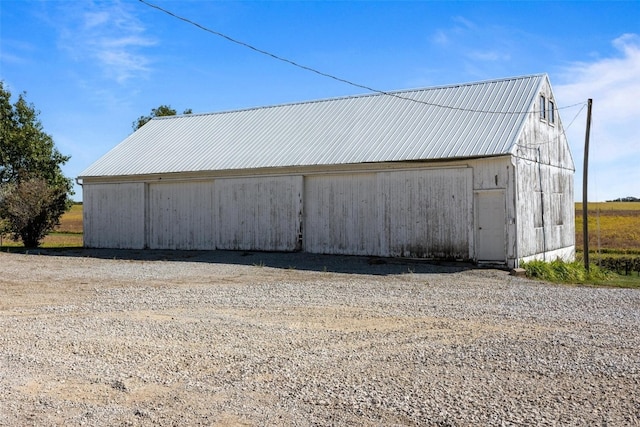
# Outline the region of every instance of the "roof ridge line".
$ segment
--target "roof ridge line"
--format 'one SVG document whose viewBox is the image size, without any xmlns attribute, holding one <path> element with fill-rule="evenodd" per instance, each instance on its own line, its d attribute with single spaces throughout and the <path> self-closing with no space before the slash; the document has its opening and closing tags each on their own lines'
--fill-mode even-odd
<svg viewBox="0 0 640 427">
<path fill-rule="evenodd" d="M 431 86 L 418 88 L 393 90 L 341 96 L 302 101 L 296 101 L 279 104 L 266 105 L 211 112 L 154 117 L 152 120 L 166 120 L 204 116 L 218 115 L 267 109 L 328 102 L 379 96 L 394 96 L 409 93 L 460 87 L 502 82 L 505 81 L 547 76 L 546 72 L 528 75 L 516 76 L 460 83 Z"/>
</svg>

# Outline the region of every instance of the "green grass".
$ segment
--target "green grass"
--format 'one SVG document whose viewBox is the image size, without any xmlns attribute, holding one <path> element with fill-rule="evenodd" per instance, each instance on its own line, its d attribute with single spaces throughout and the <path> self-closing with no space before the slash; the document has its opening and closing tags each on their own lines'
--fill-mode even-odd
<svg viewBox="0 0 640 427">
<path fill-rule="evenodd" d="M 560 260 L 550 262 L 540 261 L 532 261 L 522 264 L 521 267 L 525 269 L 527 277 L 554 283 L 576 284 L 615 287 L 634 288 L 640 288 L 640 276 L 635 273 L 628 275 L 623 275 L 603 269 L 594 264 L 590 263 L 590 267 L 589 272 L 587 272 L 582 261 L 576 261 L 568 263 Z"/>
<path fill-rule="evenodd" d="M 640 276 L 635 274 L 629 275 L 622 275 L 614 273 L 611 273 L 611 278 L 604 280 L 595 280 L 588 284 L 599 286 L 616 287 L 623 288 L 640 288 Z"/>
<path fill-rule="evenodd" d="M 640 203 L 634 202 L 607 202 L 593 203 L 589 202 L 588 206 L 589 216 L 589 257 L 590 265 L 608 267 L 616 263 L 613 261 L 628 259 L 633 260 L 637 263 L 640 256 Z M 640 277 L 637 271 L 631 271 L 629 275 L 620 274 L 613 271 L 605 278 L 592 278 L 584 283 L 602 286 L 609 286 L 633 288 L 640 288 Z M 583 263 L 582 208 L 582 203 L 576 203 L 575 207 L 576 215 L 576 239 L 577 259 L 579 263 Z"/>
<path fill-rule="evenodd" d="M 62 215 L 60 219 L 60 225 L 56 227 L 53 233 L 83 233 L 83 205 L 79 204 L 73 204 L 71 209 Z"/>
</svg>

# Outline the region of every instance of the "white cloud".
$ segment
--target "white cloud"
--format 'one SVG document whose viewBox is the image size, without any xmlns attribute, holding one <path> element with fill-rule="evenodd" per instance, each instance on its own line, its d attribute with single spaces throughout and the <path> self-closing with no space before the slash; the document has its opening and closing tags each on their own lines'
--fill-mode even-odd
<svg viewBox="0 0 640 427">
<path fill-rule="evenodd" d="M 60 28 L 60 47 L 65 50 L 76 60 L 82 62 L 95 62 L 100 68 L 104 76 L 120 83 L 124 83 L 131 79 L 144 76 L 150 72 L 150 59 L 144 52 L 144 48 L 155 45 L 156 41 L 145 34 L 146 29 L 129 9 L 129 5 L 118 2 L 101 3 L 83 2 L 64 3 L 64 13 L 65 17 Z"/>
<path fill-rule="evenodd" d="M 511 58 L 510 54 L 501 52 L 494 50 L 485 50 L 487 51 L 480 50 L 476 50 L 469 53 L 468 56 L 472 59 L 482 61 L 507 61 Z"/>
<path fill-rule="evenodd" d="M 32 44 L 18 40 L 2 37 L 0 40 L 0 64 L 24 64 L 30 62 L 30 56 L 35 49 Z"/>
<path fill-rule="evenodd" d="M 640 197 L 640 77 L 640 36 L 636 34 L 625 34 L 611 42 L 617 53 L 611 57 L 601 57 L 591 62 L 583 62 L 571 64 L 558 75 L 560 83 L 553 86 L 559 105 L 567 105 L 593 99 L 593 109 L 589 156 L 589 200 L 604 200 L 628 196 Z M 567 132 L 576 164 L 576 199 L 581 197 L 585 128 L 586 116 L 584 111 Z M 566 127 L 575 114 L 574 109 L 561 112 Z"/>
<path fill-rule="evenodd" d="M 431 41 L 435 44 L 442 46 L 446 46 L 450 41 L 450 39 L 446 32 L 442 30 L 437 30 L 433 36 L 431 37 Z"/>
<path fill-rule="evenodd" d="M 478 28 L 477 27 L 474 22 L 462 16 L 453 16 L 452 21 L 456 24 L 456 28 L 459 29 L 471 30 L 475 30 Z"/>
<path fill-rule="evenodd" d="M 439 51 L 446 54 L 449 62 L 458 62 L 454 67 L 465 70 L 466 75 L 479 77 L 488 74 L 495 74 L 486 70 L 493 70 L 511 62 L 515 51 L 514 44 L 511 40 L 514 30 L 505 26 L 488 25 L 482 22 L 477 23 L 462 16 L 455 16 L 450 19 L 447 27 L 437 29 L 431 36 L 429 40 Z"/>
<path fill-rule="evenodd" d="M 461 16 L 455 16 L 451 18 L 452 24 L 448 28 L 442 29 L 437 29 L 431 37 L 431 40 L 435 45 L 446 46 L 453 42 L 456 39 L 470 32 L 477 32 L 477 26 L 471 21 Z"/>
</svg>

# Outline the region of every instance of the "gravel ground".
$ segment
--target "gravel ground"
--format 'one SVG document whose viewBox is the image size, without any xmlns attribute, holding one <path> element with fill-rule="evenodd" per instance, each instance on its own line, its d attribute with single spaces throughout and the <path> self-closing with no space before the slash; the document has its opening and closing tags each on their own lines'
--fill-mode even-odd
<svg viewBox="0 0 640 427">
<path fill-rule="evenodd" d="M 141 425 L 258 425 L 353 425 L 376 426 L 407 425 L 444 426 L 489 425 L 640 425 L 640 291 L 548 285 L 510 276 L 505 271 L 461 265 L 302 254 L 70 250 L 22 254 L 0 254 L 0 425 Z"/>
</svg>

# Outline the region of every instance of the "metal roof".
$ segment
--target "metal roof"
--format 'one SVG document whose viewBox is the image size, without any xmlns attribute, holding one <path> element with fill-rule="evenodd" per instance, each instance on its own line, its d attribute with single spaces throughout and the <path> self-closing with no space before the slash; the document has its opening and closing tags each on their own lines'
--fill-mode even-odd
<svg viewBox="0 0 640 427">
<path fill-rule="evenodd" d="M 535 108 L 539 90 L 547 76 L 543 74 L 380 94 L 379 93 L 226 112 L 155 118 L 143 126 L 82 172 L 79 178 L 90 177 L 226 170 L 296 166 L 329 165 L 491 156 L 509 154 L 517 140 L 527 115 Z"/>
</svg>

